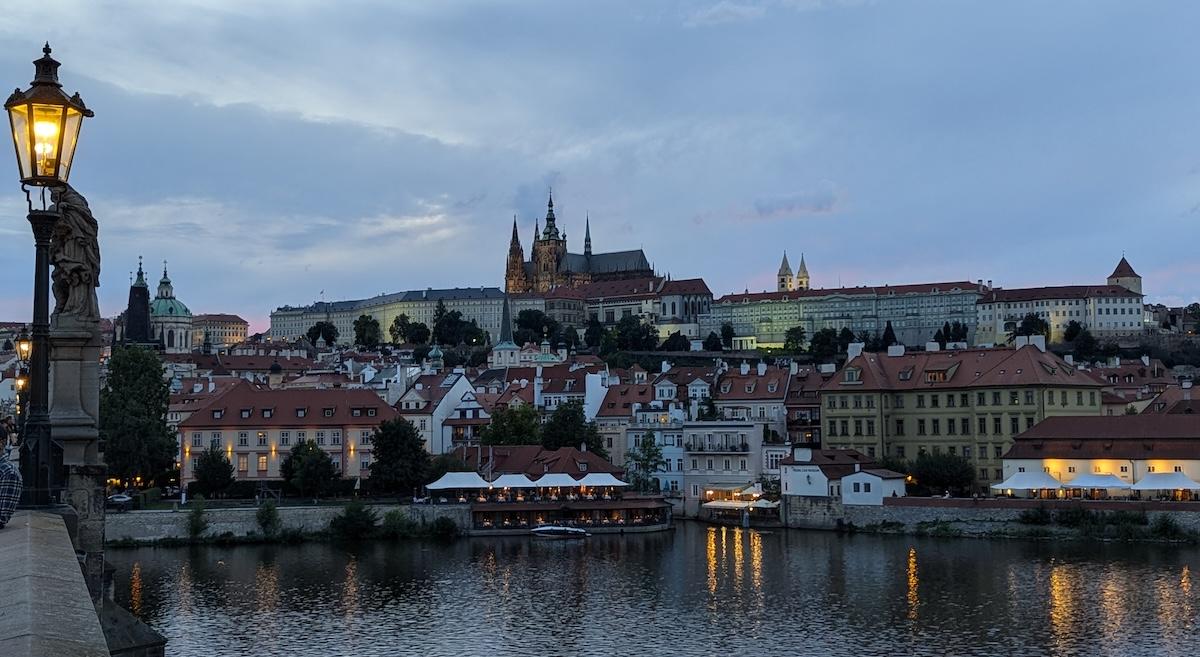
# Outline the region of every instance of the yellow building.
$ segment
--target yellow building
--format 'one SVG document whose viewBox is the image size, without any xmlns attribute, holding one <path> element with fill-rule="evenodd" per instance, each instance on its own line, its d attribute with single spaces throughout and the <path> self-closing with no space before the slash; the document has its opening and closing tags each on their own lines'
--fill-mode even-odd
<svg viewBox="0 0 1200 657">
<path fill-rule="evenodd" d="M 948 453 L 965 457 L 976 466 L 976 484 L 982 486 L 1003 479 L 1002 456 L 1012 444 L 1012 438 L 1050 416 L 1100 415 L 1102 383 L 1034 344 L 1015 348 L 971 349 L 906 353 L 902 347 L 894 347 L 887 353 L 863 353 L 855 356 L 820 389 L 824 426 L 823 443 L 826 448 L 852 448 L 875 458 L 890 457 L 912 460 L 922 453 Z"/>
</svg>

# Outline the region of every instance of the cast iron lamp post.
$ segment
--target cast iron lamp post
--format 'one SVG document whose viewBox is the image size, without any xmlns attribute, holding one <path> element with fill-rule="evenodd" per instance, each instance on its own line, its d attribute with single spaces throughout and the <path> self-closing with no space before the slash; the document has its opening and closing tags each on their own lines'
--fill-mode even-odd
<svg viewBox="0 0 1200 657">
<path fill-rule="evenodd" d="M 59 214 L 46 208 L 46 188 L 65 185 L 68 179 L 83 118 L 93 116 L 78 94 L 67 96 L 58 80 L 59 63 L 50 56 L 51 50 L 47 42 L 41 58 L 34 61 L 35 77 L 27 91 L 16 89 L 4 105 L 9 117 L 22 188 L 26 193 L 29 209 L 28 218 L 34 234 L 35 248 L 34 309 L 29 353 L 30 363 L 29 401 L 22 442 L 21 465 L 26 491 L 25 504 L 44 505 L 51 502 L 51 491 L 58 482 L 52 451 L 49 409 L 49 330 L 50 242 Z M 29 185 L 41 187 L 41 209 L 34 209 Z"/>
</svg>

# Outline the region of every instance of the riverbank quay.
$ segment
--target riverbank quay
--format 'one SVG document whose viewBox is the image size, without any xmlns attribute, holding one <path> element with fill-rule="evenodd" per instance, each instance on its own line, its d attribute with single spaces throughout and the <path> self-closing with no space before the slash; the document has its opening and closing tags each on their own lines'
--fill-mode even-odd
<svg viewBox="0 0 1200 657">
<path fill-rule="evenodd" d="M 1182 542 L 1200 542 L 1200 508 L 1193 502 L 1058 500 L 987 498 L 926 498 L 906 497 L 885 499 L 883 505 L 846 505 L 834 498 L 820 497 L 784 496 L 780 512 L 783 525 L 790 528 L 922 535 L 1003 538 L 1147 540 Z"/>
</svg>

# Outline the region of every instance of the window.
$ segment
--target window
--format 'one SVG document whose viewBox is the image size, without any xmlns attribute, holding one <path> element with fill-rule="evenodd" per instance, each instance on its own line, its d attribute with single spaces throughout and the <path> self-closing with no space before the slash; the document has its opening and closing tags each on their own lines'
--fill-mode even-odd
<svg viewBox="0 0 1200 657">
<path fill-rule="evenodd" d="M 723 467 L 724 471 L 730 471 L 731 460 L 729 458 L 725 458 L 723 461 Z"/>
<path fill-rule="evenodd" d="M 1002 418 L 999 416 L 993 416 L 993 435 L 1000 435 L 1003 433 L 1002 424 Z"/>
<path fill-rule="evenodd" d="M 354 408 L 351 412 L 351 416 L 354 417 L 361 417 L 362 413 L 362 409 L 360 408 Z"/>
<path fill-rule="evenodd" d="M 306 433 L 306 431 L 298 431 L 296 435 L 297 435 L 297 441 L 299 442 L 303 442 L 307 440 Z"/>
<path fill-rule="evenodd" d="M 895 419 L 895 428 L 894 435 L 898 437 L 904 436 L 904 419 Z"/>
<path fill-rule="evenodd" d="M 938 408 L 939 406 L 940 396 L 936 394 L 932 394 L 930 397 L 930 408 Z"/>
<path fill-rule="evenodd" d="M 861 486 L 859 482 L 854 482 L 853 485 L 853 492 L 857 493 L 861 492 L 860 487 L 861 489 Z"/>
<path fill-rule="evenodd" d="M 1010 391 L 1009 396 L 1009 405 L 1017 405 L 1019 402 L 1019 395 L 1018 391 Z"/>
<path fill-rule="evenodd" d="M 324 407 L 323 412 L 324 417 L 333 417 L 334 413 L 334 408 L 325 408 Z"/>
<path fill-rule="evenodd" d="M 1010 434 L 1015 435 L 1019 433 L 1019 417 L 1015 416 L 1010 416 Z"/>
<path fill-rule="evenodd" d="M 248 446 L 248 432 L 238 432 L 238 446 Z"/>
<path fill-rule="evenodd" d="M 1002 458 L 1002 453 L 1003 447 L 1000 445 L 993 445 L 993 450 L 994 458 L 998 460 Z"/>
<path fill-rule="evenodd" d="M 268 459 L 266 455 L 259 455 L 257 459 L 257 470 L 260 472 L 266 472 L 268 468 Z"/>
<path fill-rule="evenodd" d="M 289 431 L 280 431 L 280 443 L 282 446 L 286 446 L 290 445 L 290 440 L 291 436 Z"/>
<path fill-rule="evenodd" d="M 423 431 L 427 429 L 427 419 L 425 418 L 421 418 L 419 422 L 419 429 Z"/>
<path fill-rule="evenodd" d="M 1028 430 L 1033 428 L 1035 422 L 1035 418 L 1031 416 L 1027 416 L 1025 419 L 1025 429 Z"/>
<path fill-rule="evenodd" d="M 977 396 L 976 403 L 977 406 L 986 406 L 986 394 L 983 392 L 977 392 Z"/>
<path fill-rule="evenodd" d="M 991 404 L 997 406 L 1001 405 L 1001 391 L 992 391 L 991 400 Z"/>
<path fill-rule="evenodd" d="M 369 430 L 360 430 L 360 444 L 365 445 L 371 444 L 372 436 L 372 432 Z"/>
<path fill-rule="evenodd" d="M 964 408 L 969 406 L 969 393 L 960 393 L 960 400 L 959 405 Z"/>
<path fill-rule="evenodd" d="M 837 408 L 836 397 L 832 395 L 826 396 L 827 402 L 827 409 L 833 409 Z"/>
<path fill-rule="evenodd" d="M 932 421 L 932 435 L 941 435 L 940 418 L 933 418 Z"/>
<path fill-rule="evenodd" d="M 905 446 L 901 445 L 895 445 L 894 448 L 895 456 L 899 458 L 905 458 Z"/>
<path fill-rule="evenodd" d="M 965 444 L 962 448 L 962 457 L 969 459 L 971 456 L 971 446 Z"/>
<path fill-rule="evenodd" d="M 852 422 L 854 422 L 854 436 L 862 436 L 863 421 L 860 419 L 856 419 Z"/>
<path fill-rule="evenodd" d="M 1024 404 L 1031 405 L 1035 403 L 1034 394 L 1034 390 L 1026 390 L 1024 393 Z"/>
<path fill-rule="evenodd" d="M 257 446 L 267 446 L 267 433 L 264 431 L 258 431 L 256 435 L 257 439 Z"/>
<path fill-rule="evenodd" d="M 1174 472 L 1178 473 L 1182 472 L 1182 468 L 1183 467 L 1176 465 L 1173 469 Z"/>
<path fill-rule="evenodd" d="M 264 418 L 271 418 L 273 415 L 273 409 L 263 409 L 262 413 Z"/>
<path fill-rule="evenodd" d="M 957 423 L 955 418 L 947 418 L 947 435 L 957 435 Z"/>
<path fill-rule="evenodd" d="M 238 472 L 248 472 L 248 456 L 244 454 L 238 456 Z"/>
<path fill-rule="evenodd" d="M 861 395 L 853 395 L 853 408 L 860 409 L 863 407 L 863 401 Z"/>
<path fill-rule="evenodd" d="M 332 444 L 336 445 L 340 445 L 342 441 L 342 436 L 340 430 L 333 430 L 331 433 Z"/>
<path fill-rule="evenodd" d="M 698 468 L 698 461 L 696 458 L 692 458 L 691 461 L 691 469 L 693 470 L 697 470 Z"/>
<path fill-rule="evenodd" d="M 676 460 L 676 469 L 681 472 L 683 471 L 683 460 L 684 459 L 680 458 Z M 693 470 L 695 465 L 695 464 L 693 459 Z"/>
<path fill-rule="evenodd" d="M 979 475 L 981 479 L 985 479 L 985 481 L 988 477 L 988 472 L 987 468 L 980 468 L 979 471 Z"/>
<path fill-rule="evenodd" d="M 1075 466 L 1068 466 L 1068 473 L 1074 473 L 1077 471 L 1076 470 Z"/>
<path fill-rule="evenodd" d="M 364 471 L 369 469 L 370 465 L 370 459 L 365 457 L 360 460 L 360 470 Z"/>
<path fill-rule="evenodd" d="M 714 470 L 713 465 L 713 460 L 712 458 L 708 458 L 707 460 L 706 458 L 706 470 L 710 471 Z"/>
<path fill-rule="evenodd" d="M 306 417 L 306 408 L 297 408 L 295 412 L 296 412 L 296 417 L 298 418 L 302 418 Z"/>
<path fill-rule="evenodd" d="M 191 443 L 193 447 L 200 447 L 202 440 L 202 433 L 198 432 L 194 432 L 192 435 L 192 443 Z"/>
<path fill-rule="evenodd" d="M 871 436 L 875 436 L 875 421 L 872 419 L 868 419 L 866 422 L 866 435 Z"/>
<path fill-rule="evenodd" d="M 956 399 L 953 394 L 948 394 L 946 401 L 946 407 L 952 408 L 956 406 Z"/>
<path fill-rule="evenodd" d="M 1123 465 L 1121 466 L 1120 467 L 1120 472 L 1125 473 L 1129 472 L 1128 471 L 1128 466 Z"/>
<path fill-rule="evenodd" d="M 1082 406 L 1083 404 L 1083 391 L 1076 391 L 1076 404 Z"/>
<path fill-rule="evenodd" d="M 844 419 L 840 421 L 840 431 L 842 436 L 846 436 L 850 435 L 849 432 L 849 421 Z"/>
<path fill-rule="evenodd" d="M 326 439 L 326 433 L 323 431 L 317 431 L 315 435 L 317 445 L 325 445 Z"/>
<path fill-rule="evenodd" d="M 918 394 L 916 397 L 916 408 L 925 408 L 925 396 L 922 394 Z"/>
<path fill-rule="evenodd" d="M 747 459 L 743 458 L 741 458 L 739 464 L 740 468 L 739 466 L 740 471 L 746 471 L 747 469 Z"/>
<path fill-rule="evenodd" d="M 372 417 L 376 416 L 376 409 L 373 407 L 367 409 L 367 415 L 368 417 Z"/>
<path fill-rule="evenodd" d="M 978 434 L 982 436 L 982 435 L 986 435 L 986 417 L 978 417 Z"/>
<path fill-rule="evenodd" d="M 871 483 L 869 482 L 863 482 L 863 492 L 867 493 L 871 492 Z"/>
<path fill-rule="evenodd" d="M 926 435 L 926 420 L 920 417 L 917 421 L 917 435 L 922 436 Z"/>
<path fill-rule="evenodd" d="M 1003 472 L 1001 468 L 995 468 L 994 471 L 994 478 L 999 480 L 1003 478 Z"/>
<path fill-rule="evenodd" d="M 1155 466 L 1148 466 L 1147 469 L 1147 471 L 1151 473 L 1155 472 L 1156 468 Z"/>
<path fill-rule="evenodd" d="M 691 490 L 691 494 L 694 498 L 699 496 L 699 485 L 697 484 L 692 484 Z"/>
<path fill-rule="evenodd" d="M 1089 391 L 1089 405 L 1095 405 L 1096 403 L 1096 392 L 1094 391 Z"/>
<path fill-rule="evenodd" d="M 1019 473 L 1023 473 L 1025 472 L 1025 468 L 1023 467 L 1018 467 L 1018 471 Z"/>
<path fill-rule="evenodd" d="M 252 412 L 252 409 L 241 409 L 240 413 L 241 417 L 241 418 L 246 419 L 250 417 Z"/>
</svg>

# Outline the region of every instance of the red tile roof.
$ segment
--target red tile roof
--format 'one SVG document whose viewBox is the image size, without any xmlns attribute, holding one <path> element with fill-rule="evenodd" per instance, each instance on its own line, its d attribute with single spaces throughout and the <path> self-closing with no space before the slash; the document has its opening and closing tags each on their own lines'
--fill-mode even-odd
<svg viewBox="0 0 1200 657">
<path fill-rule="evenodd" d="M 740 401 L 782 401 L 786 399 L 790 374 L 789 369 L 777 367 L 769 367 L 764 375 L 759 376 L 756 369 L 752 367 L 749 374 L 743 375 L 738 370 L 732 369 L 719 376 L 713 392 L 715 402 Z"/>
<path fill-rule="evenodd" d="M 593 452 L 584 452 L 570 446 L 548 451 L 539 445 L 499 445 L 475 447 L 457 447 L 453 453 L 478 472 L 496 474 L 525 474 L 534 480 L 546 473 L 565 473 L 577 479 L 588 473 L 611 473 L 617 476 L 623 474 L 622 470 Z M 585 470 L 578 467 L 581 463 L 585 464 Z"/>
<path fill-rule="evenodd" d="M 642 383 L 638 384 L 621 384 L 610 386 L 597 413 L 598 417 L 633 417 L 633 403 L 639 403 L 643 409 L 648 407 L 649 403 L 654 400 L 654 387 L 649 383 Z"/>
<path fill-rule="evenodd" d="M 1109 277 L 1110 278 L 1138 277 L 1138 275 L 1124 256 L 1123 255 L 1113 272 Z"/>
<path fill-rule="evenodd" d="M 760 301 L 785 301 L 806 298 L 832 296 L 851 296 L 866 295 L 887 296 L 913 294 L 930 294 L 940 292 L 967 291 L 979 291 L 979 285 L 970 281 L 947 282 L 890 286 L 865 286 L 845 288 L 818 288 L 780 292 L 734 293 L 723 296 L 714 303 L 736 303 Z"/>
<path fill-rule="evenodd" d="M 888 356 L 882 353 L 864 353 L 852 359 L 822 386 L 822 392 L 877 391 L 966 388 L 1023 385 L 1101 387 L 1100 383 L 1076 369 L 1051 352 L 1042 352 L 1035 346 L 1026 346 L 1018 349 L 1002 348 L 951 350 L 932 352 L 907 352 L 902 356 Z M 846 371 L 856 367 L 860 373 L 858 382 L 846 381 Z"/>
<path fill-rule="evenodd" d="M 1200 416 L 1190 415 L 1141 414 L 1137 415 L 1103 416 L 1050 417 L 1015 437 L 1013 446 L 1003 458 L 1008 459 L 1082 458 L 1146 459 L 1151 458 L 1196 459 L 1200 452 Z"/>
<path fill-rule="evenodd" d="M 214 313 L 212 314 L 199 314 L 193 316 L 193 324 L 204 322 L 221 322 L 247 324 L 249 323 L 239 316 L 232 314 L 224 314 Z"/>
<path fill-rule="evenodd" d="M 180 423 L 180 428 L 203 427 L 245 427 L 261 429 L 276 427 L 305 427 L 359 425 L 373 425 L 398 417 L 397 413 L 372 391 L 361 389 L 258 389 L 247 385 L 236 387 L 195 412 L 186 420 Z M 352 416 L 352 409 L 364 409 L 361 416 Z M 297 409 L 305 409 L 304 417 L 297 417 Z M 249 410 L 249 418 L 242 418 L 242 410 Z M 375 415 L 370 417 L 365 409 L 375 409 Z M 221 411 L 221 417 L 213 418 L 213 411 Z M 270 410 L 270 417 L 264 417 L 264 410 Z M 326 416 L 326 409 L 331 409 L 331 415 Z"/>
<path fill-rule="evenodd" d="M 711 291 L 702 278 L 669 280 L 664 283 L 662 290 L 663 295 L 671 294 L 690 295 L 712 295 Z"/>
<path fill-rule="evenodd" d="M 994 289 L 979 298 L 976 304 L 984 304 L 998 302 L 1018 302 L 1038 300 L 1061 299 L 1081 299 L 1093 297 L 1137 297 L 1141 296 L 1121 286 L 1111 285 L 1075 285 L 1073 286 L 1049 286 L 1032 288 Z"/>
</svg>

